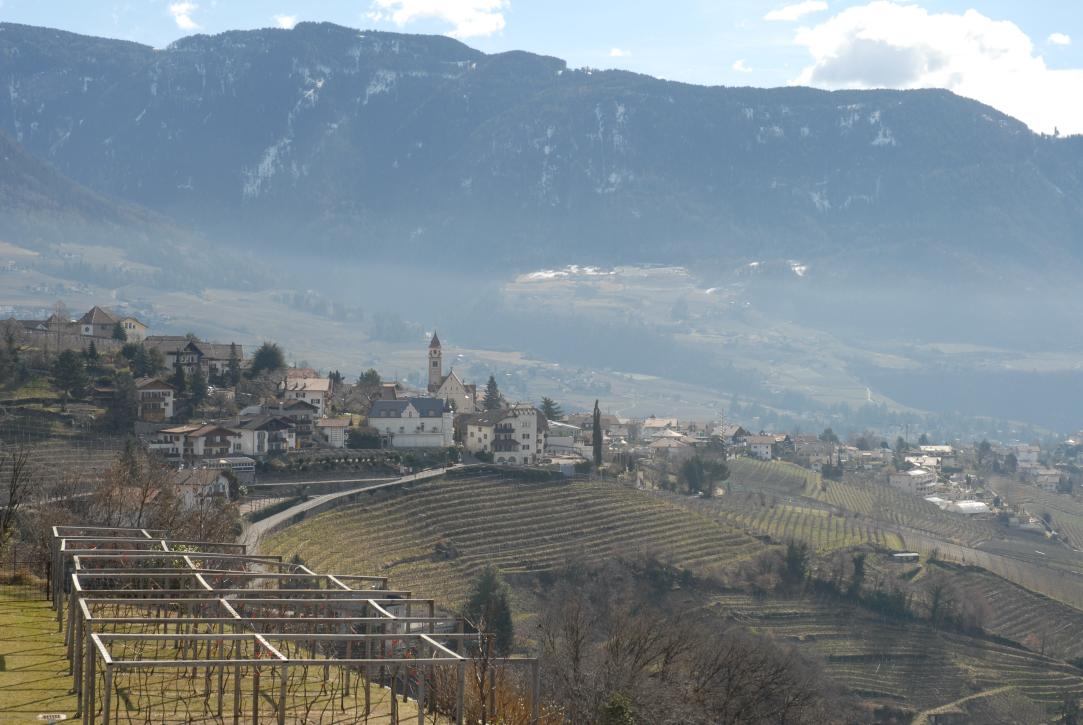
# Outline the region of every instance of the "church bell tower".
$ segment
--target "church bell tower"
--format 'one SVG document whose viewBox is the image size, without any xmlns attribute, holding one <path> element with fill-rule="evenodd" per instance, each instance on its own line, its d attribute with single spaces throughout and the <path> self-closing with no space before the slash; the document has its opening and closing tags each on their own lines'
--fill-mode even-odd
<svg viewBox="0 0 1083 725">
<path fill-rule="evenodd" d="M 442 353 L 441 344 L 435 330 L 429 345 L 428 356 L 428 389 L 430 393 L 436 392 L 440 387 L 443 382 L 442 363 Z"/>
</svg>

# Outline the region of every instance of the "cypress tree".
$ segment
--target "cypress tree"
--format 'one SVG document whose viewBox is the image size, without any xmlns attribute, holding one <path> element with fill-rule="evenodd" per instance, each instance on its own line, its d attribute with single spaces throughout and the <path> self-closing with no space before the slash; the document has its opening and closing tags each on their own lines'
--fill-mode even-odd
<svg viewBox="0 0 1083 725">
<path fill-rule="evenodd" d="M 602 436 L 603 438 L 599 402 L 596 398 L 593 414 L 593 434 L 592 438 L 593 456 L 593 462 L 596 469 L 601 467 L 602 461 Z"/>
</svg>

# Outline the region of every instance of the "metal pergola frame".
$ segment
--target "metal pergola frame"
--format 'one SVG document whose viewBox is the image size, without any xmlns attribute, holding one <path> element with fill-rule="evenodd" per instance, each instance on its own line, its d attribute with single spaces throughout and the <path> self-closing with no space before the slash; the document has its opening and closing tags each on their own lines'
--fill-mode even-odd
<svg viewBox="0 0 1083 725">
<path fill-rule="evenodd" d="M 490 634 L 465 634 L 462 619 L 437 615 L 434 599 L 413 598 L 411 591 L 389 590 L 387 576 L 319 574 L 304 565 L 283 562 L 281 557 L 252 555 L 244 544 L 169 539 L 164 530 L 54 525 L 50 551 L 52 597 L 60 630 L 64 632 L 78 713 L 85 725 L 110 722 L 115 673 L 174 669 L 205 673 L 205 705 L 214 700 L 215 719 L 221 719 L 232 696 L 232 722 L 240 723 L 247 696 L 241 693 L 242 673 L 253 667 L 252 709 L 245 717 L 259 720 L 259 668 L 271 668 L 277 680 L 274 707 L 278 724 L 285 725 L 291 669 L 304 673 L 297 687 L 307 688 L 308 667 L 321 666 L 325 684 L 334 668 L 341 695 L 349 696 L 351 674 L 364 683 L 364 706 L 367 715 L 371 688 L 389 682 L 392 721 L 398 723 L 396 696 L 406 697 L 404 673 L 418 672 L 414 691 L 419 725 L 425 722 L 426 708 L 435 713 L 435 701 L 426 684 L 438 666 L 456 669 L 454 723 L 462 725 L 465 705 L 466 639 L 491 638 Z M 539 722 L 540 672 L 536 658 L 491 658 L 494 663 L 529 666 L 532 684 L 532 723 Z M 141 651 L 145 643 L 173 650 L 166 659 L 130 658 L 128 648 Z M 225 692 L 224 681 L 232 673 L 232 695 Z M 245 648 L 256 656 L 241 656 Z"/>
</svg>

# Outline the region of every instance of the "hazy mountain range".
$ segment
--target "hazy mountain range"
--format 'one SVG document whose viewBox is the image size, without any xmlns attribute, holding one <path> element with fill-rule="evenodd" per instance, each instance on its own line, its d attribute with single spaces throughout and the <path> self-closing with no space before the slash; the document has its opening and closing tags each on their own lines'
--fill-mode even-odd
<svg viewBox="0 0 1083 725">
<path fill-rule="evenodd" d="M 997 279 L 1008 271 L 1076 268 L 1083 252 L 1083 138 L 1043 138 L 991 108 L 941 91 L 852 91 L 699 87 L 618 71 L 572 70 L 560 59 L 519 52 L 486 55 L 449 38 L 359 31 L 329 24 L 300 23 L 293 31 L 270 29 L 187 37 L 163 49 L 33 27 L 0 23 L 0 126 L 24 148 L 95 192 L 147 207 L 229 244 L 319 247 L 361 257 L 393 256 L 505 268 L 569 262 L 709 262 L 782 257 L 918 263 Z"/>
<path fill-rule="evenodd" d="M 559 59 L 520 52 L 487 55 L 446 37 L 360 31 L 329 24 L 301 23 L 292 30 L 271 29 L 186 37 L 164 49 L 22 25 L 0 24 L 0 239 L 31 247 L 66 242 L 113 245 L 159 270 L 153 286 L 312 289 L 368 311 L 446 330 L 469 346 L 512 348 L 543 359 L 665 376 L 728 391 L 788 390 L 825 399 L 804 381 L 822 376 L 821 390 L 869 388 L 917 408 L 1019 418 L 1070 427 L 1083 394 L 1076 354 L 1083 346 L 1078 320 L 1083 308 L 1076 281 L 1083 272 L 1083 137 L 1043 137 L 994 109 L 943 91 L 844 91 L 700 87 L 624 72 L 569 68 Z M 622 274 L 598 285 L 554 281 L 552 289 L 509 284 L 519 273 L 568 265 L 666 265 L 689 270 L 690 278 L 664 291 Z"/>
</svg>

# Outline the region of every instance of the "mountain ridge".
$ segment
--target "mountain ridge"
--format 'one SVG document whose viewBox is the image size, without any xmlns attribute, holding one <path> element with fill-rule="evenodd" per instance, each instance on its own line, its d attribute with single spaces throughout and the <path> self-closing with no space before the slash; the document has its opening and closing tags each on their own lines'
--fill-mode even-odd
<svg viewBox="0 0 1083 725">
<path fill-rule="evenodd" d="M 487 55 L 449 38 L 353 30 L 328 23 L 299 23 L 293 30 L 269 29 L 189 36 L 162 48 L 0 23 L 0 79 L 10 92 L 0 95 L 0 125 L 33 152 L 90 189 L 150 208 L 232 244 L 287 249 L 303 238 L 309 248 L 361 258 L 401 255 L 435 264 L 456 263 L 518 268 L 567 262 L 716 264 L 767 257 L 825 260 L 845 258 L 886 269 L 899 264 L 937 265 L 987 279 L 1078 270 L 1083 252 L 1083 138 L 1054 139 L 1033 134 L 1020 122 L 984 105 L 940 90 L 825 91 L 801 87 L 768 89 L 694 86 L 623 71 L 570 70 L 561 59 L 519 51 Z"/>
</svg>

